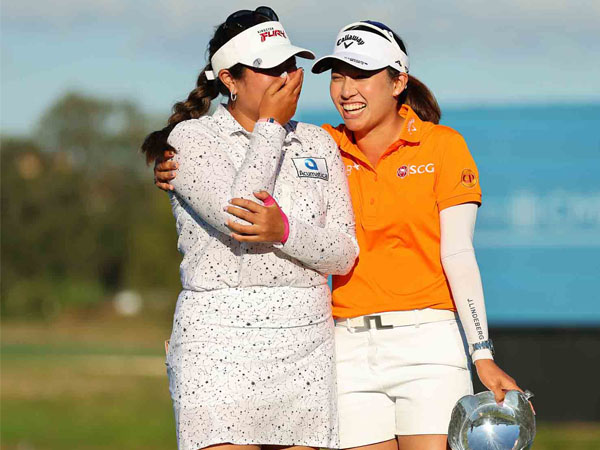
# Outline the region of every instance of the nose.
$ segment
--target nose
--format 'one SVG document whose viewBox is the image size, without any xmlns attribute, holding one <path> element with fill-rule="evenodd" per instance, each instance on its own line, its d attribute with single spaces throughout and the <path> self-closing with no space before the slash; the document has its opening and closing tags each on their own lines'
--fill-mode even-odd
<svg viewBox="0 0 600 450">
<path fill-rule="evenodd" d="M 350 77 L 345 76 L 343 80 L 342 86 L 341 93 L 342 98 L 347 99 L 351 97 L 356 94 L 356 90 L 354 80 Z"/>
</svg>

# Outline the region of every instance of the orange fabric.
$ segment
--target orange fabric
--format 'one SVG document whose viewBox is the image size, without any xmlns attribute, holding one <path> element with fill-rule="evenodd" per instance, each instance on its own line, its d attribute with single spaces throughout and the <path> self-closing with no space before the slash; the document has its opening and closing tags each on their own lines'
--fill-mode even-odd
<svg viewBox="0 0 600 450">
<path fill-rule="evenodd" d="M 374 168 L 353 142 L 352 134 L 343 124 L 335 128 L 329 125 L 323 125 L 338 144 L 346 167 L 356 221 L 356 231 L 360 252 L 356 265 L 347 276 L 333 276 L 333 312 L 335 317 L 345 318 L 388 311 L 430 308 L 456 310 L 440 259 L 440 228 L 439 211 L 448 207 L 469 202 L 482 203 L 477 168 L 462 136 L 451 128 L 422 121 L 410 107 L 404 104 L 399 113 L 405 120 L 398 140 L 388 148 Z"/>
</svg>

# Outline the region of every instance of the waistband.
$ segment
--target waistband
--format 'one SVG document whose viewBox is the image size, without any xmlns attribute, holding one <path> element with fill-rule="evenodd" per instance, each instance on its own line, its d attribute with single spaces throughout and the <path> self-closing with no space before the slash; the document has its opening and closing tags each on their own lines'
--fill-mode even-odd
<svg viewBox="0 0 600 450">
<path fill-rule="evenodd" d="M 384 312 L 370 315 L 367 315 L 344 319 L 335 319 L 336 326 L 343 326 L 355 332 L 366 331 L 372 329 L 382 330 L 405 326 L 418 326 L 421 324 L 458 319 L 457 313 L 447 310 L 440 310 L 428 308 L 419 310 L 399 311 Z"/>
<path fill-rule="evenodd" d="M 184 290 L 180 293 L 175 311 L 175 320 L 186 324 L 190 327 L 210 325 L 233 327 L 248 327 L 283 328 L 310 325 L 330 321 L 332 316 L 331 307 L 331 294 L 327 284 L 312 287 L 300 288 L 287 286 L 275 287 L 267 287 L 257 286 L 237 288 L 231 288 L 208 291 L 198 291 Z"/>
</svg>

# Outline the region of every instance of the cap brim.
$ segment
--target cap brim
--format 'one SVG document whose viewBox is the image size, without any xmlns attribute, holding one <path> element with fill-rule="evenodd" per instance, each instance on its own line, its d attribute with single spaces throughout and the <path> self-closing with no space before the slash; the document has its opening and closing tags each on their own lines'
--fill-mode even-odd
<svg viewBox="0 0 600 450">
<path fill-rule="evenodd" d="M 281 46 L 272 47 L 265 51 L 251 55 L 244 59 L 241 63 L 251 67 L 255 67 L 261 69 L 269 69 L 277 66 L 294 56 L 312 60 L 315 59 L 315 54 L 309 50 L 291 45 L 279 45 Z M 258 59 L 260 59 L 260 63 L 256 63 Z"/>
<path fill-rule="evenodd" d="M 313 64 L 311 71 L 316 74 L 324 72 L 331 69 L 335 61 L 341 61 L 348 64 L 363 70 L 368 71 L 381 69 L 388 66 L 387 64 L 365 56 L 353 53 L 345 52 L 340 52 L 320 58 Z"/>
</svg>

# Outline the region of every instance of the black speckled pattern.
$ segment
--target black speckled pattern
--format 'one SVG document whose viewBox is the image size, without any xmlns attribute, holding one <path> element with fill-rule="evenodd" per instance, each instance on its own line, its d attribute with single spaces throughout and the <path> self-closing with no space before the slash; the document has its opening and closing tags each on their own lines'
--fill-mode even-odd
<svg viewBox="0 0 600 450">
<path fill-rule="evenodd" d="M 180 167 L 171 198 L 179 236 L 178 247 L 184 255 L 180 270 L 183 288 L 177 303 L 167 363 L 171 393 L 175 410 L 179 449 L 193 450 L 217 443 L 299 445 L 335 448 L 338 444 L 331 298 L 326 274 L 345 274 L 353 267 L 358 248 L 354 234 L 354 220 L 344 167 L 336 145 L 327 133 L 319 127 L 292 122 L 284 128 L 276 124 L 259 123 L 251 134 L 244 130 L 222 105 L 212 116 L 183 122 L 170 133 L 169 142 L 178 152 L 175 158 Z M 233 196 L 254 199 L 252 192 L 265 189 L 273 195 L 290 219 L 290 234 L 286 244 L 241 244 L 230 238 L 223 208 Z M 326 179 L 300 176 L 292 158 L 316 158 L 327 173 Z"/>
<path fill-rule="evenodd" d="M 247 317 L 249 327 L 230 326 L 220 313 L 237 309 L 232 299 L 232 294 L 239 294 L 240 301 L 249 300 L 248 288 L 235 291 L 197 292 L 183 291 L 179 298 L 167 360 L 167 370 L 176 419 L 178 445 L 180 450 L 195 450 L 215 443 L 298 445 L 333 448 L 338 447 L 338 434 L 333 325 L 331 315 L 317 319 L 310 325 L 283 328 L 259 327 L 253 317 Z M 254 296 L 261 296 L 270 304 L 277 304 L 277 296 L 281 302 L 280 309 L 291 308 L 294 302 L 305 302 L 307 296 L 304 288 L 257 288 Z M 198 311 L 208 311 L 208 314 L 198 317 Z M 321 292 L 322 299 L 329 297 L 325 292 Z"/>
</svg>

